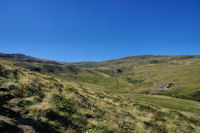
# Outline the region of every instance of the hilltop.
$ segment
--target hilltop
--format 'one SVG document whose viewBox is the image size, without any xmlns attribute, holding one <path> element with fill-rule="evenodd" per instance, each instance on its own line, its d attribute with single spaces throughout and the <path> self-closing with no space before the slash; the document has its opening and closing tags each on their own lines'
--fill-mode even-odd
<svg viewBox="0 0 200 133">
<path fill-rule="evenodd" d="M 86 133 L 91 132 L 111 132 L 115 133 L 128 132 L 200 132 L 200 67 L 200 56 L 156 56 L 150 55 L 126 57 L 119 59 L 101 62 L 91 62 L 69 63 L 46 60 L 32 57 L 20 54 L 0 54 L 0 109 L 0 129 L 4 132 L 82 132 Z M 117 73 L 112 72 L 117 69 Z"/>
</svg>

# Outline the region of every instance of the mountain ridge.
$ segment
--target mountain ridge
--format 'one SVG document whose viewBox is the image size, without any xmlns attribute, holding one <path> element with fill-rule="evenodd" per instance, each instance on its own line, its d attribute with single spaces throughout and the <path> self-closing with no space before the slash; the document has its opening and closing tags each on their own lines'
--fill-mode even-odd
<svg viewBox="0 0 200 133">
<path fill-rule="evenodd" d="M 13 58 L 15 57 L 19 59 L 26 57 L 27 58 L 37 59 L 40 60 L 57 62 L 64 63 L 73 63 L 71 64 L 76 63 L 94 63 L 103 62 L 107 62 L 115 60 L 120 60 L 132 58 L 137 58 L 137 57 L 141 58 L 145 57 L 143 58 L 158 57 L 196 57 L 200 58 L 200 55 L 140 55 L 126 56 L 118 58 L 108 60 L 100 61 L 87 61 L 69 62 L 57 61 L 49 59 L 46 59 L 38 58 L 27 55 L 19 53 L 14 53 L 8 54 L 4 53 L 0 53 L 0 58 Z"/>
</svg>

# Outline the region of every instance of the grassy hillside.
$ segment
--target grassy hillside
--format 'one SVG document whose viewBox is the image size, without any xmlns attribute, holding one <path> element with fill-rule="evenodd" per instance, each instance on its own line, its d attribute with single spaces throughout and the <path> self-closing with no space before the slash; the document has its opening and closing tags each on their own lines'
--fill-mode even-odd
<svg viewBox="0 0 200 133">
<path fill-rule="evenodd" d="M 151 94 L 164 95 L 177 98 L 188 99 L 198 101 L 200 101 L 200 56 L 157 56 L 148 55 L 144 56 L 138 56 L 126 57 L 121 59 L 113 60 L 102 62 L 87 64 L 89 63 L 76 63 L 75 65 L 82 67 L 90 68 L 90 66 L 94 66 L 94 70 L 99 70 L 104 73 L 110 75 L 113 69 L 120 69 L 124 72 L 117 75 L 119 80 L 123 80 L 131 84 L 131 87 L 129 86 L 133 93 Z M 159 91 L 161 86 L 165 84 L 174 84 L 168 88 L 168 91 Z"/>
<path fill-rule="evenodd" d="M 155 56 L 148 56 L 128 57 L 117 60 L 95 63 L 63 63 L 38 59 L 31 57 L 27 57 L 23 55 L 12 55 L 0 54 L 0 130 L 3 132 L 24 132 L 28 133 L 33 132 L 63 132 L 69 133 L 73 132 L 88 133 L 105 133 L 110 132 L 117 133 L 145 132 L 149 133 L 153 132 L 157 133 L 164 132 L 200 132 L 200 105 L 199 101 L 200 60 L 200 56 L 179 56 L 175 57 Z M 163 83 L 173 83 L 168 90 L 158 90 Z M 120 69 L 123 73 L 114 74 L 112 69 Z"/>
<path fill-rule="evenodd" d="M 31 71 L 38 72 L 43 74 L 47 74 L 54 77 L 64 80 L 75 82 L 81 82 L 85 83 L 94 84 L 106 87 L 108 89 L 128 89 L 131 93 L 142 94 L 159 95 L 163 95 L 177 98 L 193 100 L 200 101 L 200 56 L 154 56 L 150 55 L 138 56 L 132 56 L 119 59 L 102 62 L 93 62 L 71 63 L 64 63 L 40 59 L 27 56 L 19 54 L 0 54 L 1 59 L 11 61 L 15 65 L 28 69 Z M 123 73 L 115 74 L 113 73 L 113 69 L 120 69 Z"/>
<path fill-rule="evenodd" d="M 47 74 L 54 77 L 64 80 L 88 83 L 102 85 L 102 86 L 106 86 L 108 88 L 115 88 L 116 86 L 116 80 L 114 76 L 115 75 L 109 75 L 97 70 L 85 68 L 78 67 L 71 63 L 63 63 L 52 61 L 45 60 L 31 57 L 28 57 L 24 55 L 18 54 L 0 54 L 0 59 L 6 60 L 11 62 L 15 65 L 29 70 L 34 72 L 38 72 L 43 74 Z M 123 80 L 119 80 L 120 84 L 124 86 L 123 87 L 129 86 L 130 87 L 132 85 L 127 82 Z M 30 58 L 31 60 L 31 61 L 29 60 Z"/>
</svg>

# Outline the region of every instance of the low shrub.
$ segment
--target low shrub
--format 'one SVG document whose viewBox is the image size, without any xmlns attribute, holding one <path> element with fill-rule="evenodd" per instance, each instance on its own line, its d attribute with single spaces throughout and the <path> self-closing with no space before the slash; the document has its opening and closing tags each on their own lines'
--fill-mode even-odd
<svg viewBox="0 0 200 133">
<path fill-rule="evenodd" d="M 56 109 L 60 111 L 64 111 L 70 113 L 75 113 L 76 112 L 72 103 L 69 101 L 65 99 L 60 95 L 55 94 L 54 96 L 53 94 L 53 101 L 56 106 Z"/>
</svg>

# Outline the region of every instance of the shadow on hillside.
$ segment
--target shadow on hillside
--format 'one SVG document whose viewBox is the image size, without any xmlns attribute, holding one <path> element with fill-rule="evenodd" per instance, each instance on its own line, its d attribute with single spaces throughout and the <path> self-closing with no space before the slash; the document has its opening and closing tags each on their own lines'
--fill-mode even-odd
<svg viewBox="0 0 200 133">
<path fill-rule="evenodd" d="M 22 133 L 23 131 L 18 127 L 7 123 L 3 122 L 0 121 L 0 129 L 1 133 Z"/>
<path fill-rule="evenodd" d="M 1 106 L 7 103 L 7 101 L 8 101 L 14 97 L 9 94 L 5 94 L 7 95 L 1 95 L 0 98 L 0 106 Z M 3 92 L 7 92 L 9 91 L 5 88 L 0 88 L 0 91 Z"/>
<path fill-rule="evenodd" d="M 11 99 L 14 98 L 10 95 L 4 95 L 0 97 L 0 106 L 4 105 L 5 104 Z"/>
<path fill-rule="evenodd" d="M 35 131 L 37 131 L 41 133 L 47 133 L 45 132 L 52 133 L 59 133 L 48 124 L 40 121 L 39 120 L 35 120 L 22 117 L 18 112 L 13 111 L 13 110 L 6 107 L 0 107 L 0 115 L 8 117 L 16 120 L 17 123 L 15 124 L 26 125 L 24 126 L 29 126 L 33 127 Z M 14 132 L 19 133 L 17 132 L 21 132 L 23 131 L 16 126 L 12 125 L 11 125 L 7 123 L 3 122 L 0 122 L 0 129 L 2 129 L 1 132 L 9 133 L 10 132 Z M 11 127 L 13 128 L 10 128 Z"/>
<path fill-rule="evenodd" d="M 0 116 L 3 116 L 16 120 L 15 126 L 8 123 L 1 121 L 0 122 L 0 132 L 3 133 L 21 133 L 24 131 L 18 127 L 18 125 L 29 126 L 33 128 L 36 131 L 40 133 L 58 133 L 52 126 L 47 123 L 42 122 L 39 120 L 30 119 L 22 117 L 20 113 L 15 111 L 8 107 L 3 105 L 7 105 L 10 100 L 14 98 L 12 96 L 8 94 L 9 95 L 4 95 L 0 97 Z M 7 91 L 5 90 L 3 90 L 3 91 Z M 1 90 L 2 92 L 2 88 Z"/>
<path fill-rule="evenodd" d="M 73 124 L 73 123 L 69 118 L 69 117 L 62 116 L 55 112 L 51 111 L 47 113 L 46 116 L 49 120 L 56 121 L 57 121 L 61 124 L 66 127 L 79 128 L 77 127 Z"/>
</svg>

